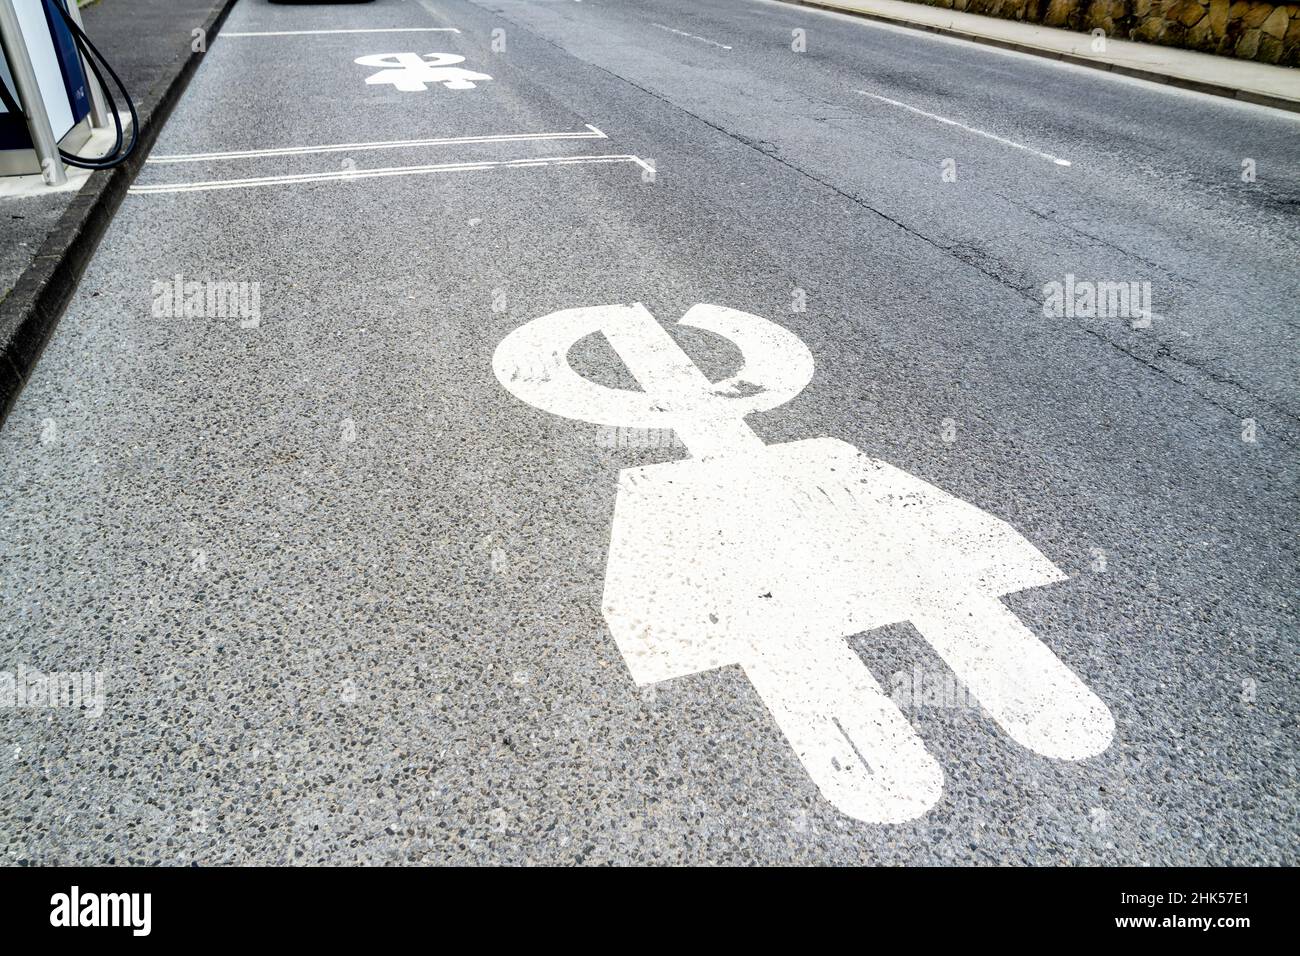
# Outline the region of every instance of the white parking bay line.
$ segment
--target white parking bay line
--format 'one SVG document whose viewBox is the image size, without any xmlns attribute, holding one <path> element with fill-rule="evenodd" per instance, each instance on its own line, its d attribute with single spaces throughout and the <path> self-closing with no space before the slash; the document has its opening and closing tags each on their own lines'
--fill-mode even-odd
<svg viewBox="0 0 1300 956">
<path fill-rule="evenodd" d="M 128 189 L 128 194 L 141 195 L 206 191 L 319 182 L 341 181 L 450 172 L 529 167 L 630 162 L 636 164 L 645 170 L 651 170 L 650 166 L 639 157 L 628 154 L 532 158 L 518 160 L 467 162 L 365 169 L 353 169 L 325 172 L 186 183 L 133 186 Z"/>
<path fill-rule="evenodd" d="M 732 47 L 706 38 L 657 23 L 652 23 L 651 26 L 677 35 L 686 37 L 730 51 Z"/>
<path fill-rule="evenodd" d="M 1011 147 L 1025 151 L 1063 166 L 1072 166 L 1071 161 L 1032 148 L 1000 136 L 918 108 L 899 101 L 858 89 L 859 94 L 909 111 L 944 124 L 950 125 Z"/>
<path fill-rule="evenodd" d="M 406 28 L 371 28 L 280 31 L 220 32 L 219 37 L 248 37 L 293 36 L 344 34 L 394 33 L 411 32 L 446 32 L 461 33 L 458 28 L 408 27 Z"/>
<path fill-rule="evenodd" d="M 151 156 L 146 160 L 146 164 L 168 164 L 284 156 L 451 145 L 585 139 L 607 139 L 607 134 L 587 123 L 586 131 L 574 132 L 488 135 L 405 140 L 397 140 L 229 151 Z"/>
</svg>

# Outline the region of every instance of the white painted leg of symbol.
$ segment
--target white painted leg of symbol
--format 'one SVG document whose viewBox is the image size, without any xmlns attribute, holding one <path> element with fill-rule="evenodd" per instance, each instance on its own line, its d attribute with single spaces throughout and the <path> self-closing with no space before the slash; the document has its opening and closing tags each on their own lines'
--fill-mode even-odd
<svg viewBox="0 0 1300 956">
<path fill-rule="evenodd" d="M 741 663 L 747 675 L 823 796 L 841 811 L 854 818 L 870 823 L 899 823 L 919 817 L 932 807 L 943 791 L 943 772 L 913 727 L 845 640 L 821 637 L 768 641 L 750 647 Z"/>
<path fill-rule="evenodd" d="M 1099 754 L 1109 746 L 1114 733 L 1114 719 L 1105 704 L 995 596 L 974 595 L 963 600 L 945 596 L 946 602 L 913 615 L 912 622 L 984 708 L 1013 739 L 1033 751 L 1052 758 L 1078 760 Z"/>
</svg>

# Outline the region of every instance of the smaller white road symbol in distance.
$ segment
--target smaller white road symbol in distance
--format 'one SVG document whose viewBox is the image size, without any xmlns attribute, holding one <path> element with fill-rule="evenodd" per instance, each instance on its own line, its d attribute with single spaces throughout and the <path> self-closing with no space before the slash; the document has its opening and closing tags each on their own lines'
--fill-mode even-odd
<svg viewBox="0 0 1300 956">
<path fill-rule="evenodd" d="M 353 61 L 359 65 L 386 68 L 366 78 L 367 85 L 392 84 L 396 90 L 407 92 L 425 92 L 429 85 L 440 85 L 450 90 L 463 90 L 474 89 L 477 83 L 493 79 L 490 75 L 455 66 L 465 60 L 463 56 L 447 53 L 430 53 L 423 56 L 413 53 L 368 54 Z"/>
</svg>

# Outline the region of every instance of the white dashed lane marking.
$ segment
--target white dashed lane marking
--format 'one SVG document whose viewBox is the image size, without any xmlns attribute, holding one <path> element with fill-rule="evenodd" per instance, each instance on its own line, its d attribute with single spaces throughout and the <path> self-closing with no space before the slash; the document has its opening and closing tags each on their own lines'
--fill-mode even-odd
<svg viewBox="0 0 1300 956">
<path fill-rule="evenodd" d="M 941 123 L 947 124 L 1014 148 L 1028 152 L 1062 166 L 1071 166 L 1072 162 L 1052 154 L 1040 151 L 1006 138 L 918 108 L 899 101 L 862 90 L 857 90 L 859 94 L 909 111 Z"/>
<path fill-rule="evenodd" d="M 725 50 L 731 50 L 733 47 L 700 36 L 683 31 L 658 23 L 652 23 L 651 26 L 677 35 L 693 39 Z"/>
</svg>

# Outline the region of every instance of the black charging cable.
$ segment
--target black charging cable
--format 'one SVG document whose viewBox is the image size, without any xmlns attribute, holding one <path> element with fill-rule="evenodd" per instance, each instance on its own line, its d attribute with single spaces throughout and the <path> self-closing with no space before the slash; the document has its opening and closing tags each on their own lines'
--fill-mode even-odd
<svg viewBox="0 0 1300 956">
<path fill-rule="evenodd" d="M 136 107 L 122 80 L 65 8 L 63 3 L 77 0 L 46 0 L 55 6 L 72 35 L 79 50 L 94 74 L 104 95 L 115 126 L 115 141 L 113 149 L 105 156 L 94 159 L 80 157 L 60 149 L 60 155 L 64 162 L 75 167 L 96 170 L 113 168 L 125 162 L 135 150 L 138 140 L 139 120 Z M 112 78 L 125 100 L 131 119 L 130 140 L 123 149 L 123 130 L 122 121 L 110 88 L 98 66 L 97 59 Z"/>
</svg>

